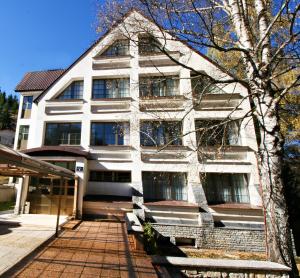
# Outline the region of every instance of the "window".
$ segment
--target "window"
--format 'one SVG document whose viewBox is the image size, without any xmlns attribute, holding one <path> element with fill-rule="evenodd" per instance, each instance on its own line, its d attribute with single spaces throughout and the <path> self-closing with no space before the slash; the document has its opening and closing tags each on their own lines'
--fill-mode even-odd
<svg viewBox="0 0 300 278">
<path fill-rule="evenodd" d="M 199 97 L 203 95 L 204 94 L 218 94 L 225 93 L 221 88 L 211 82 L 209 78 L 204 76 L 198 76 L 192 75 L 191 78 L 191 83 L 193 95 L 196 97 Z"/>
<path fill-rule="evenodd" d="M 142 55 L 159 53 L 161 52 L 160 48 L 161 46 L 159 42 L 154 38 L 149 36 L 143 36 L 139 37 L 139 54 L 143 54 Z"/>
<path fill-rule="evenodd" d="M 117 145 L 123 145 L 128 144 L 129 128 L 129 124 L 127 123 L 92 123 L 91 128 L 91 145 L 96 146 Z"/>
<path fill-rule="evenodd" d="M 90 181 L 99 182 L 114 182 L 127 183 L 131 182 L 131 172 L 127 171 L 90 171 Z"/>
<path fill-rule="evenodd" d="M 93 84 L 92 95 L 93 99 L 104 98 L 120 98 L 129 97 L 130 93 L 129 94 L 130 90 L 129 79 L 95 79 L 94 81 L 93 79 Z"/>
<path fill-rule="evenodd" d="M 179 77 L 175 76 L 167 76 L 165 77 L 154 77 L 140 78 L 139 85 L 140 98 L 141 97 L 156 97 L 173 96 L 178 95 Z"/>
<path fill-rule="evenodd" d="M 249 194 L 248 189 L 247 178 L 246 174 L 225 174 L 211 173 L 207 173 L 204 179 L 203 183 L 203 187 L 207 200 L 208 204 L 236 203 L 249 203 Z"/>
<path fill-rule="evenodd" d="M 186 175 L 185 173 L 158 172 L 143 172 L 142 175 L 143 184 L 144 198 L 150 200 L 187 200 L 187 196 Z"/>
<path fill-rule="evenodd" d="M 74 172 L 75 172 L 75 169 L 76 161 L 46 161 L 49 163 L 65 168 Z"/>
<path fill-rule="evenodd" d="M 75 182 L 74 179 L 69 180 L 65 180 L 61 187 L 60 179 L 56 179 L 33 177 L 29 177 L 28 190 L 27 200 L 31 202 L 30 209 L 30 213 L 55 214 L 57 214 L 57 207 L 59 195 L 61 195 L 61 213 L 68 215 L 71 215 L 73 211 L 74 195 L 74 186 Z M 57 162 L 50 162 L 54 164 L 61 163 L 56 161 Z"/>
<path fill-rule="evenodd" d="M 30 118 L 31 114 L 32 104 L 33 100 L 33 96 L 24 96 L 23 99 L 22 109 L 21 118 Z"/>
<path fill-rule="evenodd" d="M 81 123 L 47 123 L 46 126 L 45 141 L 45 145 L 53 146 L 64 145 L 80 145 L 81 131 Z"/>
<path fill-rule="evenodd" d="M 140 140 L 141 146 L 162 146 L 167 144 L 174 145 L 182 145 L 181 134 L 182 136 L 182 127 L 181 122 L 166 122 L 152 121 L 154 122 L 149 121 L 145 121 L 141 123 Z"/>
<path fill-rule="evenodd" d="M 203 146 L 218 146 L 225 145 L 223 146 L 230 145 L 240 145 L 239 126 L 240 126 L 239 121 L 233 121 L 223 124 L 221 120 L 196 120 L 195 125 L 197 132 L 196 131 L 198 145 Z"/>
<path fill-rule="evenodd" d="M 78 99 L 82 99 L 83 97 L 83 81 L 74 81 L 56 98 L 60 100 Z"/>
<path fill-rule="evenodd" d="M 28 138 L 29 130 L 29 126 L 21 125 L 19 129 L 18 144 L 18 149 L 22 150 L 27 148 Z"/>
<path fill-rule="evenodd" d="M 125 56 L 129 55 L 129 40 L 119 40 L 115 42 L 110 46 L 109 46 L 107 50 L 106 50 L 100 55 L 103 56 L 109 57 L 120 56 Z"/>
</svg>

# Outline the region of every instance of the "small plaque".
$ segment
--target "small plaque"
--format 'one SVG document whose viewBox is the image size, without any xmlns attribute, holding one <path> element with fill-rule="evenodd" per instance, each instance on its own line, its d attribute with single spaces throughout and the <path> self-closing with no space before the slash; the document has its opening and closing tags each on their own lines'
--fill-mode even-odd
<svg viewBox="0 0 300 278">
<path fill-rule="evenodd" d="M 81 166 L 77 166 L 76 168 L 76 172 L 83 172 L 83 167 Z"/>
</svg>

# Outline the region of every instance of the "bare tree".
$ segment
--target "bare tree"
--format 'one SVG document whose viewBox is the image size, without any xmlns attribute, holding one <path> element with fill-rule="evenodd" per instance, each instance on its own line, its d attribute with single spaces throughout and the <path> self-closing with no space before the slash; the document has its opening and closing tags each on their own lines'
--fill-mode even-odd
<svg viewBox="0 0 300 278">
<path fill-rule="evenodd" d="M 174 62 L 189 69 L 195 78 L 199 77 L 208 81 L 197 96 L 197 106 L 201 103 L 203 97 L 208 90 L 215 87 L 219 88 L 229 83 L 238 83 L 248 89 L 248 96 L 241 101 L 250 101 L 252 107 L 244 117 L 254 118 L 257 124 L 259 149 L 258 156 L 262 188 L 262 198 L 266 221 L 267 255 L 270 260 L 292 267 L 295 277 L 297 272 L 293 256 L 286 203 L 284 199 L 284 186 L 281 175 L 282 165 L 283 138 L 279 124 L 280 116 L 278 107 L 283 98 L 292 91 L 298 90 L 300 83 L 300 78 L 297 74 L 284 83 L 280 82 L 281 78 L 292 71 L 298 72 L 300 65 L 300 45 L 299 41 L 300 33 L 299 23 L 300 3 L 296 0 L 151 0 L 124 0 L 120 1 L 106 1 L 100 5 L 99 22 L 100 31 L 110 28 L 112 24 L 117 22 L 122 16 L 132 8 L 138 8 L 158 26 L 162 28 L 161 39 L 169 40 L 163 30 L 167 31 L 171 36 L 197 49 L 203 53 L 212 50 L 222 55 L 232 56 L 232 71 L 227 74 L 225 78 L 214 78 L 203 71 L 199 71 L 190 67 L 169 53 L 164 44 L 156 45 L 159 50 L 164 53 Z M 223 129 L 217 129 L 213 134 L 226 130 L 226 125 L 230 117 L 222 122 Z M 216 127 L 216 123 L 211 123 L 206 130 Z M 151 35 L 151 31 L 146 28 L 142 31 Z M 237 103 L 235 109 L 242 104 Z"/>
</svg>

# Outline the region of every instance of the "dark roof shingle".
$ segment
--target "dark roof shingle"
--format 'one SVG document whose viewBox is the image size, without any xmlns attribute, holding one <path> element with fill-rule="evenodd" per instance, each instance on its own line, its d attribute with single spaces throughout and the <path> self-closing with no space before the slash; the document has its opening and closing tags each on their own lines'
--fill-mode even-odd
<svg viewBox="0 0 300 278">
<path fill-rule="evenodd" d="M 29 72 L 25 74 L 25 75 L 18 85 L 16 86 L 15 91 L 19 92 L 26 91 L 43 91 L 47 89 L 51 84 L 63 74 L 65 70 L 63 69 L 57 69 L 53 70 L 39 71 Z"/>
</svg>

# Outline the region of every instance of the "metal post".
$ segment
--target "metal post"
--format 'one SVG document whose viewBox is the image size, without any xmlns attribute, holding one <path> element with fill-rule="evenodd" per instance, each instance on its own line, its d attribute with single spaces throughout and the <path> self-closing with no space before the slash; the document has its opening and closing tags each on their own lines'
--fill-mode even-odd
<svg viewBox="0 0 300 278">
<path fill-rule="evenodd" d="M 61 203 L 62 194 L 62 190 L 64 183 L 64 178 L 61 177 L 60 182 L 59 197 L 58 207 L 57 216 L 56 227 L 56 231 L 55 236 L 58 237 L 59 220 L 60 215 Z"/>
</svg>

